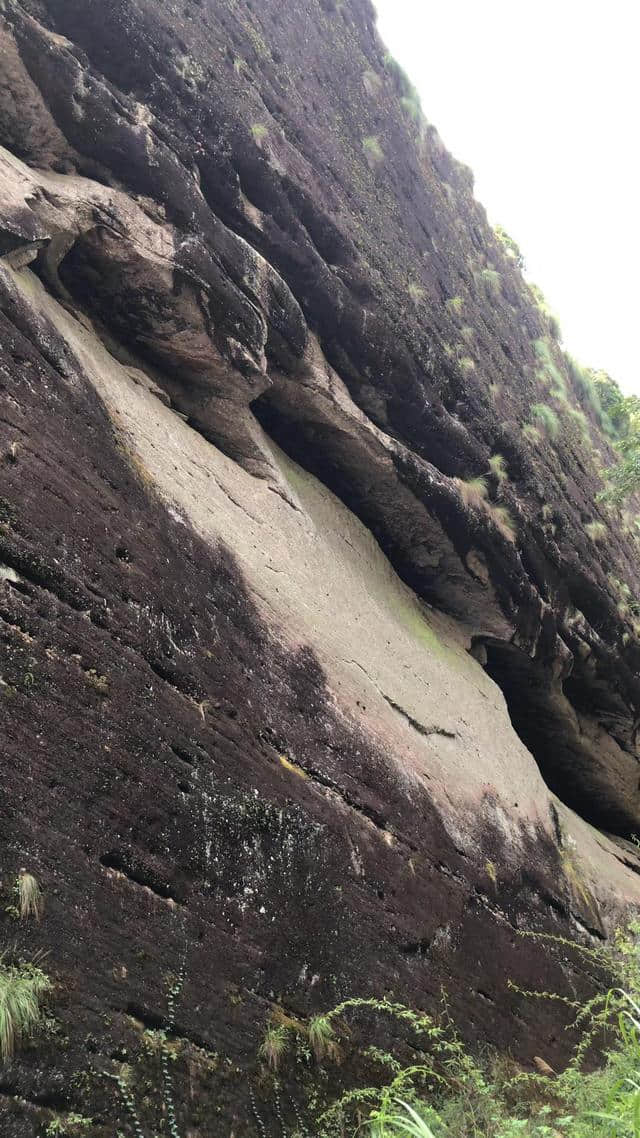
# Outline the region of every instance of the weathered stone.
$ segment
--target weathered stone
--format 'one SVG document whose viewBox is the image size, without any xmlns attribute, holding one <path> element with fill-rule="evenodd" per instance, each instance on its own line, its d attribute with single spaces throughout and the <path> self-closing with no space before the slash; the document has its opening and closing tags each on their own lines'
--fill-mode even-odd
<svg viewBox="0 0 640 1138">
<path fill-rule="evenodd" d="M 515 932 L 543 928 L 565 936 L 604 937 L 639 895 L 637 851 L 626 840 L 638 825 L 639 638 L 611 580 L 637 588 L 636 545 L 613 517 L 605 547 L 587 539 L 584 523 L 598 514 L 599 470 L 569 415 L 558 441 L 531 446 L 522 431 L 534 402 L 548 399 L 534 345 L 549 329 L 474 199 L 469 172 L 447 154 L 434 129 L 406 117 L 365 0 L 340 4 L 179 0 L 171 6 L 144 0 L 4 0 L 0 27 L 3 73 L 0 83 L 0 713 L 2 717 L 2 887 L 8 904 L 15 875 L 26 865 L 45 889 L 46 911 L 40 924 L 15 923 L 6 911 L 1 941 L 26 955 L 45 949 L 61 1034 L 20 1053 L 0 1077 L 0 1112 L 9 1138 L 38 1135 L 53 1109 L 94 1115 L 96 1135 L 112 1136 L 122 1113 L 104 1073 L 118 1058 L 137 1057 L 142 1103 L 148 1091 L 139 1033 L 164 1021 L 168 977 L 187 967 L 175 1028 L 184 1048 L 175 1077 L 178 1114 L 190 1135 L 210 1135 L 214 1110 L 223 1132 L 252 1133 L 246 1078 L 255 1079 L 257 1046 L 273 1001 L 302 1016 L 350 995 L 388 994 L 430 1009 L 443 986 L 470 1043 L 492 1042 L 528 1064 L 540 1052 L 555 1066 L 567 1051 L 557 1005 L 530 1007 L 504 984 L 562 989 L 565 969 Z M 586 406 L 587 431 L 604 456 L 609 446 Z M 576 965 L 571 980 L 580 990 L 589 980 Z M 502 454 L 507 480 L 488 466 Z M 487 495 L 467 485 L 486 476 Z"/>
</svg>

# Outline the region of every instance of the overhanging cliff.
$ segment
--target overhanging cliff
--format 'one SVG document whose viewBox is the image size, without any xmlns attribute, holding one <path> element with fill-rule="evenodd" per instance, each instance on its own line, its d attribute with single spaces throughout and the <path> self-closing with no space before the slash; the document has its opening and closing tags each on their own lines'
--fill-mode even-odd
<svg viewBox="0 0 640 1138">
<path fill-rule="evenodd" d="M 205 1134 L 211 1099 L 242 1134 L 250 1124 L 244 1083 L 273 1000 L 301 1015 L 351 994 L 387 993 L 428 1007 L 444 984 L 471 1040 L 489 1040 L 527 1060 L 538 1046 L 552 1060 L 564 1050 L 555 1013 L 527 1009 L 504 987 L 504 970 L 525 989 L 540 983 L 541 951 L 514 938 L 518 928 L 602 937 L 640 893 L 631 836 L 640 816 L 637 740 L 640 646 L 629 595 L 637 595 L 637 540 L 627 524 L 595 502 L 610 445 L 534 297 L 473 196 L 472 180 L 413 109 L 376 33 L 370 4 L 225 0 L 160 5 L 142 0 L 5 0 L 0 28 L 0 256 L 1 382 L 0 603 L 4 884 L 29 865 L 47 893 L 46 919 L 26 929 L 5 918 L 4 941 L 47 950 L 59 994 L 54 1008 L 68 1040 L 20 1055 L 0 1081 L 0 1101 L 16 1138 L 34 1134 L 46 1107 L 73 1109 L 88 1098 L 107 1134 L 114 1109 L 99 1080 L 76 1087 L 76 1073 L 137 1050 L 139 1025 L 161 1023 L 166 974 L 188 968 L 177 1033 L 191 1046 L 224 1057 L 195 1074 L 179 1106 L 193 1134 Z M 567 979 L 549 962 L 548 989 Z"/>
</svg>

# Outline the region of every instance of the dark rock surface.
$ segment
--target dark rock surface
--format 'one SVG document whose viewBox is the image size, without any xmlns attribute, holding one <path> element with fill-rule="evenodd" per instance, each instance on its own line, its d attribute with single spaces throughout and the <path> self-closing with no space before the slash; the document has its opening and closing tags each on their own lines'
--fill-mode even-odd
<svg viewBox="0 0 640 1138">
<path fill-rule="evenodd" d="M 199 1 L 6 0 L 0 22 L 0 644 L 2 882 L 6 897 L 22 865 L 34 871 L 46 891 L 46 915 L 37 927 L 2 916 L 2 942 L 27 955 L 46 949 L 59 1033 L 23 1052 L 0 1073 L 0 1106 L 10 1138 L 37 1135 L 54 1110 L 94 1115 L 97 1134 L 111 1135 L 122 1108 L 99 1072 L 141 1053 L 140 1031 L 163 1023 L 168 976 L 187 968 L 175 1032 L 185 1043 L 175 1070 L 179 1115 L 191 1135 L 253 1132 L 245 1085 L 273 1001 L 302 1016 L 350 995 L 386 994 L 431 1008 L 443 984 L 471 1042 L 489 1041 L 527 1061 L 537 1050 L 556 1063 L 566 1047 L 556 1007 L 528 1006 L 504 985 L 507 975 L 525 988 L 566 986 L 567 972 L 515 935 L 519 927 L 604 936 L 622 906 L 638 899 L 633 857 L 571 815 L 625 838 L 638 826 L 638 632 L 620 583 L 636 592 L 637 541 L 594 502 L 609 449 L 525 283 L 488 226 L 468 172 L 446 153 L 433 128 L 408 116 L 366 2 Z M 480 790 L 468 739 L 451 761 L 447 744 L 460 730 L 430 725 L 379 683 L 372 703 L 339 688 L 322 627 L 287 622 L 274 580 L 257 580 L 252 542 L 220 525 L 213 539 L 182 485 L 205 470 L 235 486 L 245 506 L 268 489 L 280 507 L 304 513 L 269 440 L 322 483 L 362 522 L 427 614 L 442 618 L 505 694 L 515 733 L 502 711 L 468 723 L 469 738 L 495 729 L 497 750 L 512 745 L 513 781 L 502 758 Z M 526 438 L 532 404 L 550 401 L 549 375 L 561 390 L 559 437 Z M 357 667 L 379 677 L 390 644 L 368 627 Z M 432 760 L 411 782 L 401 770 L 405 732 L 416 750 L 434 735 Z M 299 554 L 272 520 L 272 538 L 287 577 L 302 573 Z M 479 665 L 445 693 L 463 707 L 486 678 Z M 575 843 L 591 866 L 580 889 L 566 861 Z M 294 596 L 303 611 L 326 586 L 319 574 Z M 470 498 L 463 480 L 488 474 L 489 498 Z M 606 542 L 590 540 L 584 526 L 596 519 L 608 526 Z M 348 514 L 324 492 L 337 531 Z M 489 472 L 494 454 L 503 455 L 508 480 Z M 444 793 L 427 784 L 452 762 Z M 518 734 L 560 803 L 553 804 Z M 336 624 L 352 605 L 335 593 Z M 478 765 L 491 762 L 491 745 L 480 741 Z M 512 801 L 522 782 L 528 803 Z"/>
</svg>

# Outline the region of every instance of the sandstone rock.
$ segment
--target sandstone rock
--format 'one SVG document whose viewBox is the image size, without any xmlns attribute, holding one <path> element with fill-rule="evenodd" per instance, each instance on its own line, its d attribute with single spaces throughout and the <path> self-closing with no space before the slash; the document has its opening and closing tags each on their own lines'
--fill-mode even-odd
<svg viewBox="0 0 640 1138">
<path fill-rule="evenodd" d="M 129 0 L 5 0 L 0 25 L 4 70 L 0 88 L 0 562 L 3 889 L 25 865 L 46 891 L 46 912 L 37 927 L 3 918 L 2 943 L 47 952 L 61 1034 L 19 1055 L 1 1080 L 0 1109 L 9 1138 L 35 1135 L 51 1108 L 92 1114 L 111 1136 L 120 1107 L 99 1073 L 117 1058 L 141 1054 L 140 1031 L 164 1022 L 168 976 L 187 968 L 175 1029 L 189 1058 L 176 1077 L 177 1109 L 190 1135 L 209 1135 L 213 1102 L 226 1132 L 253 1132 L 246 1080 L 255 1078 L 257 1046 L 273 1001 L 301 1017 L 349 996 L 390 993 L 419 1007 L 433 1007 L 443 984 L 470 1043 L 491 1042 L 530 1064 L 539 1050 L 556 1069 L 567 1050 L 557 1007 L 528 1006 L 504 984 L 562 989 L 565 970 L 518 930 L 601 939 L 640 896 L 638 851 L 626 840 L 638 825 L 639 638 L 611 588 L 611 574 L 637 592 L 637 547 L 613 518 L 606 545 L 590 542 L 583 524 L 597 513 L 598 469 L 569 415 L 559 439 L 532 445 L 523 433 L 532 403 L 546 397 L 535 346 L 549 331 L 515 265 L 505 257 L 472 193 L 470 174 L 448 155 L 432 128 L 406 120 L 366 0 L 330 5 Z M 592 415 L 586 429 L 604 455 L 609 447 Z M 589 981 L 577 965 L 571 981 L 581 990 Z"/>
</svg>

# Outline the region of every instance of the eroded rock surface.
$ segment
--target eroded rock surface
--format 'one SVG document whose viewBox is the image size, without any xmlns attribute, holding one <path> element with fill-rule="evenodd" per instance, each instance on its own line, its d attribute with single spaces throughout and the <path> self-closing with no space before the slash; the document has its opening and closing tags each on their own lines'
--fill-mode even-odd
<svg viewBox="0 0 640 1138">
<path fill-rule="evenodd" d="M 3 721 L 3 889 L 28 865 L 46 889 L 46 915 L 37 927 L 3 918 L 3 942 L 48 951 L 60 1035 L 17 1057 L 0 1078 L 0 1103 L 13 1138 L 37 1134 L 53 1110 L 80 1110 L 111 1135 L 120 1107 L 97 1072 L 140 1049 L 140 1032 L 163 1022 L 168 975 L 187 967 L 175 1032 L 185 1042 L 175 1083 L 179 1114 L 192 1135 L 208 1134 L 213 1102 L 226 1132 L 253 1132 L 245 1084 L 272 1003 L 303 1016 L 348 996 L 389 993 L 428 1009 L 444 987 L 468 1038 L 559 1061 L 565 1048 L 557 1007 L 528 1006 L 504 984 L 561 989 L 568 976 L 515 930 L 540 929 L 602 938 L 640 894 L 634 850 L 625 840 L 638 827 L 638 630 L 620 587 L 637 590 L 635 538 L 594 502 L 609 449 L 526 285 L 488 226 L 468 172 L 447 154 L 432 127 L 409 116 L 377 36 L 369 3 L 187 1 L 164 6 L 142 0 L 5 0 L 0 21 L 0 458 L 0 705 Z M 558 438 L 531 435 L 531 406 L 552 399 L 562 422 Z M 584 525 L 599 520 L 609 528 L 606 541 L 590 539 Z M 487 497 L 468 485 L 485 475 Z"/>
</svg>

